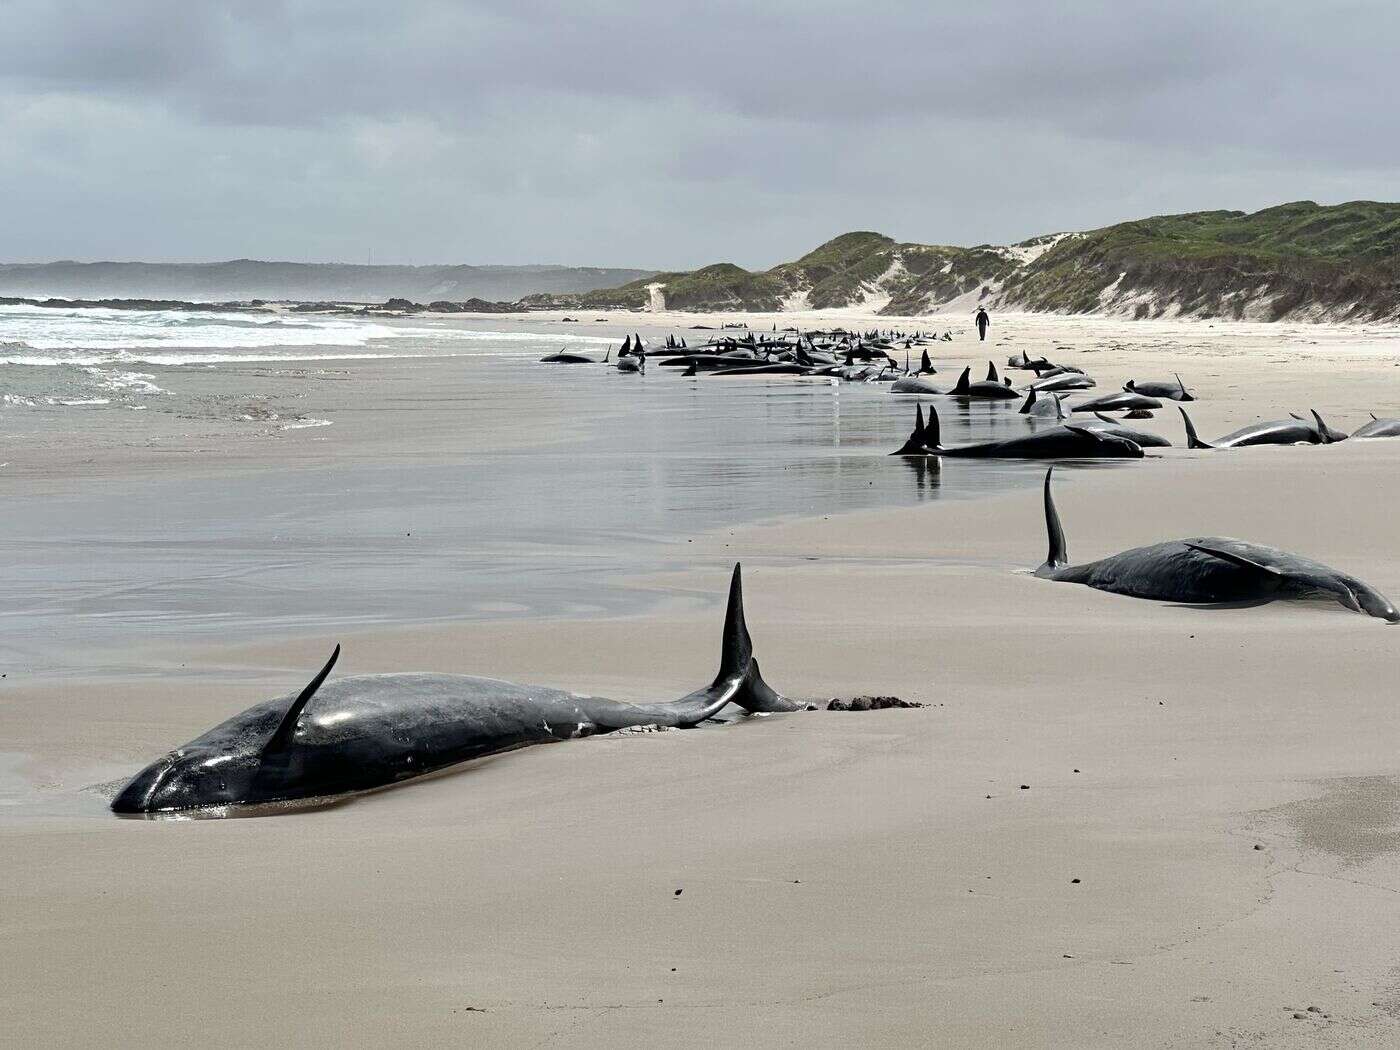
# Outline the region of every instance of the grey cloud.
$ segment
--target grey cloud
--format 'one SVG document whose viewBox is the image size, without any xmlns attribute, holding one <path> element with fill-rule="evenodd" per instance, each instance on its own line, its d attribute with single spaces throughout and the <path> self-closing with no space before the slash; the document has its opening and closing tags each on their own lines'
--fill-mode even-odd
<svg viewBox="0 0 1400 1050">
<path fill-rule="evenodd" d="M 1400 79 L 1389 54 L 1400 23 L 1394 4 L 1214 3 L 804 3 L 595 3 L 277 0 L 245 2 L 0 0 L 6 35 L 0 42 L 0 190 L 14 203 L 4 253 L 15 258 L 107 255 L 202 258 L 239 254 L 358 258 L 367 250 L 412 261 L 531 261 L 676 266 L 727 258 L 751 265 L 772 263 L 846 228 L 880 228 L 900 238 L 974 243 L 1187 208 L 1261 206 L 1284 199 L 1385 196 L 1400 163 L 1389 103 Z"/>
</svg>

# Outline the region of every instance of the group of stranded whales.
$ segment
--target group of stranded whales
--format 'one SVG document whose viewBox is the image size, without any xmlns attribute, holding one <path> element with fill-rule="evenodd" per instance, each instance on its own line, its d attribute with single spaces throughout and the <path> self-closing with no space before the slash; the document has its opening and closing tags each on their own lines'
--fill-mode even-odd
<svg viewBox="0 0 1400 1050">
<path fill-rule="evenodd" d="M 147 766 L 118 791 L 110 805 L 116 814 L 145 816 L 199 810 L 225 816 L 268 804 L 331 801 L 398 784 L 477 758 L 526 747 L 645 726 L 693 728 L 729 707 L 752 714 L 809 710 L 812 705 L 782 697 L 763 680 L 744 618 L 741 568 L 736 563 L 731 580 L 718 674 L 710 684 L 676 700 L 635 704 L 481 677 L 433 673 L 372 674 L 329 680 L 341 647 L 301 692 L 249 707 Z M 925 349 L 917 367 L 900 367 L 889 351 L 932 342 L 934 335 L 838 331 L 766 337 L 725 337 L 696 348 L 669 336 L 664 350 L 648 351 L 640 335 L 626 339 L 615 363 L 619 370 L 644 373 L 647 356 L 664 357 L 690 375 L 821 375 L 848 381 L 890 382 L 890 392 L 988 402 L 1020 402 L 1019 414 L 1056 424 L 1018 437 L 961 446 L 943 446 L 937 408 L 917 404 L 914 431 L 894 455 L 926 461 L 945 458 L 1053 460 L 1142 458 L 1146 447 L 1170 447 L 1166 438 L 1126 426 L 1103 413 L 1120 410 L 1126 419 L 1149 415 L 1165 401 L 1195 401 L 1182 380 L 1127 381 L 1122 391 L 1065 407 L 1066 394 L 1095 387 L 1083 370 L 1017 355 L 1007 363 L 1038 375 L 1022 395 L 990 362 L 986 379 L 972 382 L 970 366 L 946 392 L 927 377 L 937 373 Z M 1400 613 L 1384 595 L 1355 577 L 1291 552 L 1228 537 L 1195 537 L 1156 543 L 1072 566 L 1051 490 L 1053 465 L 1044 478 L 1044 507 L 1049 543 L 1047 558 L 1034 575 L 1137 598 L 1189 604 L 1254 604 L 1283 599 L 1329 599 L 1392 624 L 1400 623 Z M 1349 438 L 1313 412 L 1311 421 L 1298 416 L 1248 426 L 1209 443 L 1201 440 L 1184 408 L 1180 408 L 1190 449 L 1224 449 L 1266 444 L 1329 444 Z M 1400 418 L 1372 418 L 1350 438 L 1400 438 Z M 609 364 L 586 355 L 563 351 L 541 359 L 548 364 Z"/>
<path fill-rule="evenodd" d="M 326 682 L 341 652 L 338 644 L 324 667 L 300 693 L 255 704 L 147 766 L 116 794 L 110 808 L 118 814 L 145 815 L 339 798 L 386 787 L 470 760 L 537 744 L 556 742 L 641 726 L 691 727 L 714 717 L 731 704 L 749 713 L 790 712 L 813 706 L 780 696 L 763 680 L 744 618 L 741 569 L 736 563 L 731 579 L 718 672 L 712 683 L 677 700 L 635 704 L 467 675 L 420 673 L 359 675 Z"/>
<path fill-rule="evenodd" d="M 772 333 L 745 331 L 742 335 L 724 334 L 692 347 L 683 337 L 667 336 L 663 346 L 648 346 L 639 334 L 628 335 L 613 361 L 611 348 L 602 359 L 565 349 L 539 359 L 545 364 L 605 364 L 624 372 L 645 374 L 647 358 L 662 358 L 661 364 L 686 377 L 790 376 L 849 382 L 896 384 L 902 380 L 915 379 L 936 373 L 926 347 L 936 342 L 952 341 L 951 331 L 940 336 L 922 331 L 908 333 L 891 329 L 851 332 L 841 328 L 811 331 L 787 329 L 779 333 L 774 324 Z M 912 388 L 916 392 L 938 392 L 930 383 Z M 914 364 L 911 351 L 921 347 L 919 363 Z M 902 365 L 895 355 L 900 349 L 905 353 Z"/>
</svg>

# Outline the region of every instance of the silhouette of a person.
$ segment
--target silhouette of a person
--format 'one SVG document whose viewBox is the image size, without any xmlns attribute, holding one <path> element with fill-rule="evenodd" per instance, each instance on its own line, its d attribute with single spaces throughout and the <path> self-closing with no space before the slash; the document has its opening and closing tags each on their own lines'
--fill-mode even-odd
<svg viewBox="0 0 1400 1050">
<path fill-rule="evenodd" d="M 979 332 L 979 341 L 985 341 L 987 329 L 990 323 L 990 317 L 984 308 L 979 307 L 975 315 L 975 322 Z"/>
</svg>

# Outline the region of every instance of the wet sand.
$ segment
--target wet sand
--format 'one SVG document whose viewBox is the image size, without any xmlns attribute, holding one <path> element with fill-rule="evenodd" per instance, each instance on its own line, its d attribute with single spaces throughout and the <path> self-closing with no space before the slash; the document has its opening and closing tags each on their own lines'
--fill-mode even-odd
<svg viewBox="0 0 1400 1050">
<path fill-rule="evenodd" d="M 1400 1046 L 1400 982 L 1392 955 L 1400 933 L 1400 720 L 1394 715 L 1396 630 L 1328 604 L 1204 610 L 1142 602 L 1030 577 L 1046 546 L 1038 493 L 1020 486 L 1000 494 L 722 527 L 670 541 L 674 568 L 618 581 L 651 595 L 645 614 L 418 624 L 237 642 L 130 640 L 158 675 L 105 675 L 76 656 L 68 673 L 0 683 L 6 760 L 0 826 L 8 966 L 0 1017 L 21 1045 L 170 1044 L 207 1031 L 222 1045 L 438 1045 L 454 1041 L 507 1046 Z M 681 694 L 714 675 L 726 565 L 744 559 L 749 620 L 767 679 L 790 696 L 890 693 L 929 704 L 924 710 L 775 716 L 689 732 L 594 739 L 518 752 L 321 811 L 253 821 L 135 822 L 112 819 L 96 789 L 251 702 L 304 683 L 336 638 L 347 645 L 338 673 L 417 669 L 482 673 L 636 699 Z M 1219 532 L 1298 550 L 1400 596 L 1400 551 L 1394 535 L 1400 441 L 1217 452 L 1171 451 L 1125 469 L 1056 472 L 1071 556 L 1084 560 L 1158 538 Z M 1400 408 L 1396 331 L 1000 317 L 986 349 L 1040 351 L 1091 370 L 1107 392 L 1127 378 L 1181 372 L 1205 399 L 1189 407 L 1203 436 L 1310 407 L 1344 430 Z M 337 456 L 403 443 L 388 416 L 359 440 L 325 428 Z M 988 357 L 962 333 L 939 360 Z M 267 470 L 304 434 L 268 442 Z M 1181 438 L 1171 408 L 1144 425 Z M 979 465 L 948 462 L 939 481 Z M 34 482 L 62 486 L 58 464 Z M 260 454 L 233 449 L 245 470 Z"/>
</svg>

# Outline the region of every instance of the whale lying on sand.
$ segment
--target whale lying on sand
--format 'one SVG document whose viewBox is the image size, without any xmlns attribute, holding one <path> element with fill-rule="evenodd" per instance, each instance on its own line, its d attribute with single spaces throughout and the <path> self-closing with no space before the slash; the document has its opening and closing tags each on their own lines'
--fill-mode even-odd
<svg viewBox="0 0 1400 1050">
<path fill-rule="evenodd" d="M 380 788 L 472 759 L 531 745 L 572 739 L 642 725 L 693 727 L 733 703 L 750 712 L 794 711 L 809 707 L 776 694 L 762 679 L 744 618 L 740 567 L 736 564 L 731 581 L 719 672 L 711 684 L 675 701 L 632 704 L 553 689 L 454 674 L 387 674 L 352 676 L 325 683 L 341 651 L 338 645 L 328 662 L 300 694 L 262 702 L 222 723 L 143 769 L 117 794 L 110 807 L 119 814 L 141 814 L 339 796 Z"/>
<path fill-rule="evenodd" d="M 890 387 L 890 392 L 897 394 L 911 394 L 938 395 L 943 392 L 930 380 L 922 374 L 918 375 L 906 375 L 895 380 Z"/>
<path fill-rule="evenodd" d="M 970 367 L 963 369 L 957 384 L 947 393 L 951 396 L 979 399 L 998 400 L 1019 399 L 1020 395 L 1008 385 L 993 379 L 969 383 Z M 989 361 L 989 374 L 995 375 L 995 370 Z"/>
<path fill-rule="evenodd" d="M 1144 395 L 1155 398 L 1162 398 L 1184 402 L 1189 402 L 1197 399 L 1188 392 L 1184 384 L 1181 380 L 1179 374 L 1173 373 L 1176 381 L 1143 381 L 1129 380 L 1124 386 L 1125 391 Z"/>
<path fill-rule="evenodd" d="M 1018 410 L 1019 414 L 1028 415 L 1039 418 L 1050 417 L 1060 421 L 1067 418 L 1061 403 L 1061 395 L 1053 393 L 1043 398 L 1039 397 L 1039 392 L 1032 386 L 1027 392 L 1026 399 Z"/>
<path fill-rule="evenodd" d="M 1112 418 L 1096 414 L 1095 419 L 1083 421 L 1077 424 L 1086 428 L 1105 433 L 1134 442 L 1145 449 L 1149 447 L 1172 447 L 1170 440 L 1157 434 L 1127 426 Z"/>
<path fill-rule="evenodd" d="M 1179 407 L 1185 426 L 1187 438 L 1187 447 L 1193 449 L 1217 449 L 1246 447 L 1255 445 L 1312 444 L 1327 444 L 1336 440 L 1336 433 L 1331 430 L 1316 412 L 1312 412 L 1316 425 L 1308 423 L 1297 417 L 1249 425 L 1208 443 L 1198 438 L 1192 421 L 1184 409 Z"/>
<path fill-rule="evenodd" d="M 1103 430 L 1067 424 L 1046 429 L 1030 435 L 1011 439 L 949 448 L 940 444 L 940 423 L 936 410 L 931 405 L 926 425 L 921 405 L 916 408 L 916 426 L 902 447 L 890 455 L 968 458 L 1052 459 L 1143 458 L 1143 452 L 1139 445 Z"/>
<path fill-rule="evenodd" d="M 1075 371 L 1064 371 L 1057 374 L 1036 380 L 1031 384 L 1032 388 L 1042 393 L 1090 389 L 1096 386 L 1096 382 L 1092 378 L 1081 372 Z"/>
<path fill-rule="evenodd" d="M 1072 412 L 1089 412 L 1093 413 L 1113 411 L 1138 412 L 1161 408 L 1161 402 L 1155 398 L 1132 392 L 1122 391 L 1092 398 L 1073 407 Z"/>
<path fill-rule="evenodd" d="M 1378 419 L 1373 413 L 1370 422 L 1362 426 L 1351 435 L 1354 438 L 1391 438 L 1400 437 L 1400 419 L 1392 418 Z"/>
<path fill-rule="evenodd" d="M 1052 466 L 1044 480 L 1044 505 L 1049 543 L 1047 558 L 1035 575 L 1061 582 L 1080 583 L 1101 590 L 1139 598 L 1194 604 L 1257 602 L 1284 599 L 1334 599 L 1346 608 L 1400 624 L 1400 613 L 1385 596 L 1358 579 L 1310 559 L 1274 548 L 1227 537 L 1196 537 L 1153 544 L 1080 565 L 1069 565 L 1065 537 L 1051 492 Z"/>
<path fill-rule="evenodd" d="M 543 363 L 579 364 L 584 363 L 599 363 L 596 359 L 577 353 L 561 351 L 544 357 L 539 360 Z"/>
</svg>

